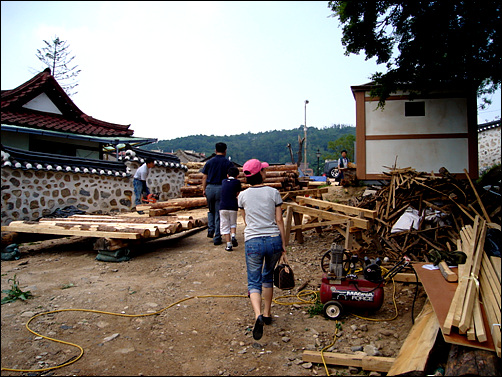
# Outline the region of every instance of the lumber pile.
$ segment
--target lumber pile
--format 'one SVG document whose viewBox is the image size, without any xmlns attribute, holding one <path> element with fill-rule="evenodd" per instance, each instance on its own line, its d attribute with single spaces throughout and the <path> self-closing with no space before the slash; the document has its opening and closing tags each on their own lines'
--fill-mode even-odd
<svg viewBox="0 0 502 377">
<path fill-rule="evenodd" d="M 460 231 L 466 225 L 472 225 L 476 216 L 482 217 L 490 224 L 501 224 L 501 202 L 493 199 L 486 191 L 479 193 L 465 171 L 467 179 L 456 179 L 444 168 L 440 168 L 440 176 L 432 173 L 418 172 L 411 168 L 392 169 L 384 173 L 389 179 L 382 188 L 375 187 L 375 193 L 353 199 L 348 203 L 355 207 L 374 210 L 377 214 L 371 228 L 367 230 L 364 238 L 367 242 L 361 242 L 361 251 L 376 250 L 381 257 L 386 256 L 393 260 L 399 260 L 405 255 L 416 261 L 427 260 L 427 255 L 432 249 L 442 253 L 448 253 L 455 251 L 456 241 L 459 237 Z M 408 212 L 415 211 L 418 215 L 418 224 L 408 229 L 392 232 L 393 227 Z"/>
<path fill-rule="evenodd" d="M 299 176 L 297 165 L 272 165 L 265 169 L 266 173 L 265 185 L 276 188 L 282 192 L 295 190 L 299 190 L 301 187 L 298 176 Z M 185 179 L 185 185 L 180 189 L 182 198 L 199 197 L 203 196 L 202 184 L 203 178 L 203 174 L 197 170 L 196 172 L 187 172 Z M 246 182 L 245 176 L 240 166 L 239 170 L 241 174 L 237 177 L 241 182 L 243 190 L 249 187 L 249 186 Z"/>
<path fill-rule="evenodd" d="M 298 243 L 303 243 L 303 231 L 310 229 L 315 229 L 320 233 L 322 228 L 328 226 L 336 230 L 345 238 L 344 242 L 346 250 L 350 250 L 355 246 L 358 250 L 360 247 L 354 236 L 355 233 L 364 230 L 370 229 L 371 224 L 376 215 L 376 211 L 364 209 L 312 198 L 305 196 L 296 196 L 295 200 L 299 204 L 283 202 L 283 207 L 286 211 L 285 227 L 286 239 L 286 245 L 289 244 L 290 233 L 293 232 Z"/>
<path fill-rule="evenodd" d="M 473 226 L 467 225 L 461 229 L 458 246 L 468 257 L 465 264 L 459 266 L 459 281 L 446 318 L 442 328 L 444 334 L 449 335 L 453 327 L 458 329 L 459 334 L 464 334 L 468 340 L 476 340 L 481 343 L 487 342 L 487 332 L 491 333 L 497 356 L 501 357 L 501 332 L 500 328 L 501 318 L 501 289 L 500 258 L 489 257 L 484 250 L 485 240 L 488 227 L 486 221 L 477 215 Z M 483 324 L 482 306 L 488 321 L 488 328 Z"/>
<path fill-rule="evenodd" d="M 175 215 L 152 218 L 146 217 L 136 217 L 93 215 L 75 215 L 65 218 L 43 218 L 38 221 L 13 221 L 7 226 L 2 226 L 2 231 L 9 231 L 23 233 L 36 233 L 73 236 L 96 237 L 133 240 L 156 238 L 207 225 L 207 217 L 194 219 L 189 216 L 177 216 Z"/>
</svg>

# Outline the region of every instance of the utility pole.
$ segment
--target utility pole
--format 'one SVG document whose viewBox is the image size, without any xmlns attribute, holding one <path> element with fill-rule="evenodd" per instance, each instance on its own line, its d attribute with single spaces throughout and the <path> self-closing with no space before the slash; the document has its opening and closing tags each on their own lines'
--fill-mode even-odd
<svg viewBox="0 0 502 377">
<path fill-rule="evenodd" d="M 306 113 L 306 105 L 310 102 L 307 100 L 305 100 L 304 113 L 304 118 L 305 116 L 304 123 L 304 165 L 304 170 L 307 169 L 308 165 L 307 164 L 307 132 Z"/>
</svg>

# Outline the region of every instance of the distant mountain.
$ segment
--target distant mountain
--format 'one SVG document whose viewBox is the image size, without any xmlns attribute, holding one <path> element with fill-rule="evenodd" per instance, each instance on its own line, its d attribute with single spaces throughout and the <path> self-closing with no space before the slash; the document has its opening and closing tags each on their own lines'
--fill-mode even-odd
<svg viewBox="0 0 502 377">
<path fill-rule="evenodd" d="M 156 143 L 146 145 L 141 148 L 148 150 L 159 150 L 163 152 L 174 152 L 179 149 L 184 150 L 192 150 L 198 153 L 205 153 L 208 157 L 213 153 L 217 142 L 224 142 L 228 145 L 227 155 L 233 161 L 241 165 L 250 158 L 255 158 L 272 163 L 284 164 L 292 162 L 287 144 L 291 144 L 294 159 L 296 163 L 299 146 L 298 137 L 304 138 L 304 130 L 302 126 L 292 130 L 278 130 L 256 133 L 249 133 L 228 136 L 200 135 L 195 135 L 177 138 L 170 140 L 160 140 Z M 311 168 L 316 168 L 317 162 L 316 150 L 321 151 L 320 164 L 321 171 L 324 159 L 332 159 L 340 157 L 334 155 L 334 151 L 328 149 L 328 141 L 335 141 L 342 136 L 350 134 L 355 135 L 355 127 L 346 125 L 334 125 L 320 129 L 313 127 L 307 127 L 307 161 Z"/>
</svg>

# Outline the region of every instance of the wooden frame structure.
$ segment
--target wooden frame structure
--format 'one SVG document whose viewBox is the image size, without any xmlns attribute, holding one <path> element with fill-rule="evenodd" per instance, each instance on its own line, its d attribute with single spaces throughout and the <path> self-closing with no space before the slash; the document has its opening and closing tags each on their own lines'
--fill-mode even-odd
<svg viewBox="0 0 502 377">
<path fill-rule="evenodd" d="M 331 226 L 341 233 L 345 239 L 345 249 L 349 250 L 361 247 L 357 242 L 357 236 L 363 236 L 361 230 L 369 229 L 372 221 L 376 218 L 377 212 L 375 211 L 349 206 L 303 196 L 296 196 L 297 203 L 283 203 L 283 207 L 286 211 L 285 227 L 286 239 L 286 246 L 290 241 L 290 235 L 293 231 L 296 239 L 299 243 L 303 243 L 303 230 L 315 229 L 319 234 L 324 226 Z M 304 224 L 303 218 L 304 214 L 310 216 L 310 220 Z"/>
</svg>

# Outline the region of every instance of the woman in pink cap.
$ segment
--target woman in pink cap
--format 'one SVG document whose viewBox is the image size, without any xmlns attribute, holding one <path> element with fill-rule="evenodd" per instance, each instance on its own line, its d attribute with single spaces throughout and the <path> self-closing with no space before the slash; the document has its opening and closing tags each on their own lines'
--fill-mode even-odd
<svg viewBox="0 0 502 377">
<path fill-rule="evenodd" d="M 264 169 L 270 164 L 252 158 L 244 164 L 243 169 L 249 188 L 241 192 L 238 198 L 238 207 L 241 209 L 245 227 L 244 234 L 247 272 L 248 292 L 256 320 L 253 331 L 253 339 L 260 340 L 263 334 L 263 324 L 269 325 L 272 321 L 271 308 L 273 294 L 273 271 L 282 253 L 286 252 L 284 241 L 285 233 L 281 206 L 283 201 L 278 190 L 263 184 L 266 174 Z M 262 294 L 264 305 L 262 313 Z"/>
</svg>

